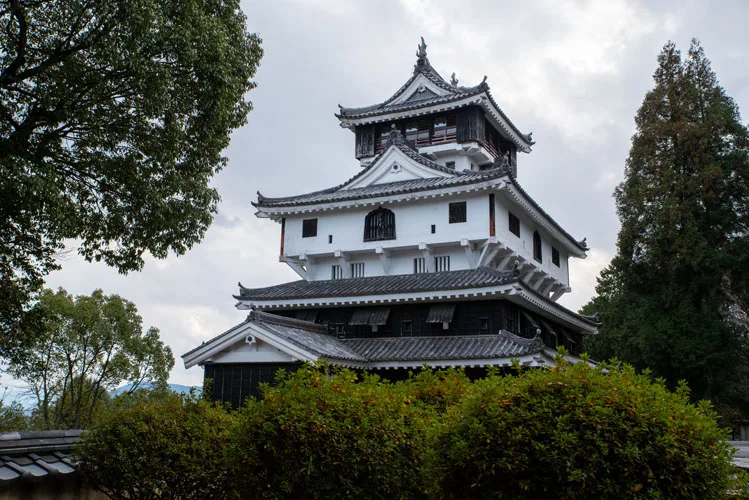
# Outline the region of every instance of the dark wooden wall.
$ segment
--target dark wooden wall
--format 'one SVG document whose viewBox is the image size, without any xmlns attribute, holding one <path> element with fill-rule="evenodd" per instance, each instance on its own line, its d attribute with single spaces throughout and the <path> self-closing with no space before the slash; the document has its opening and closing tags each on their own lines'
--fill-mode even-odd
<svg viewBox="0 0 749 500">
<path fill-rule="evenodd" d="M 410 337 L 496 334 L 501 330 L 506 330 L 526 338 L 533 338 L 540 327 L 542 331 L 542 338 L 549 347 L 554 348 L 562 344 L 575 355 L 583 351 L 582 335 L 557 324 L 552 321 L 547 321 L 557 332 L 556 338 L 548 332 L 546 326 L 537 317 L 526 311 L 535 321 L 535 325 L 531 323 L 516 304 L 503 300 L 473 301 L 457 302 L 452 322 L 444 329 L 441 323 L 426 323 L 431 304 L 409 304 L 385 306 L 390 309 L 387 324 L 378 326 L 376 333 L 370 325 L 348 325 L 355 311 L 367 307 L 337 307 L 316 309 L 315 323 L 327 325 L 330 336 L 341 338 Z M 273 313 L 293 318 L 297 317 L 298 311 L 273 311 Z M 404 323 L 411 321 L 411 333 L 404 331 Z M 572 342 L 564 341 L 568 337 Z M 379 308 L 384 306 L 373 306 Z"/>
<path fill-rule="evenodd" d="M 251 396 L 258 397 L 260 393 L 258 387 L 260 383 L 273 383 L 278 370 L 283 369 L 292 372 L 300 367 L 302 363 L 259 363 L 255 364 L 208 364 L 204 366 L 204 389 L 212 401 L 229 402 L 233 408 L 239 408 L 246 398 Z"/>
</svg>

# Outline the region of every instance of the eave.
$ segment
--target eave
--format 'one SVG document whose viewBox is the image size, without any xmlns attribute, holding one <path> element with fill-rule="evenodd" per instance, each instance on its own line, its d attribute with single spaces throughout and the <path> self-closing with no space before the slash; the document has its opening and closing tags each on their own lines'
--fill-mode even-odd
<svg viewBox="0 0 749 500">
<path fill-rule="evenodd" d="M 348 116 L 339 114 L 335 116 L 339 117 L 341 127 L 352 129 L 356 126 L 393 121 L 448 111 L 474 105 L 482 107 L 488 117 L 498 130 L 502 131 L 504 136 L 515 144 L 520 151 L 529 153 L 534 142 L 529 134 L 525 134 L 519 130 L 501 109 L 491 95 L 486 85 L 478 93 L 471 95 L 457 95 L 453 98 L 446 96 L 433 101 L 416 102 L 402 109 L 393 110 L 386 107 L 378 111 L 373 110 L 359 115 Z"/>
<path fill-rule="evenodd" d="M 239 302 L 235 306 L 241 310 L 251 310 L 256 309 L 266 311 L 295 310 L 295 309 L 358 306 L 390 305 L 414 303 L 505 299 L 527 308 L 551 320 L 560 322 L 585 334 L 598 334 L 598 324 L 563 307 L 540 294 L 519 279 L 515 279 L 511 282 L 494 286 L 487 286 L 459 289 L 451 289 L 389 294 L 384 291 L 378 294 L 299 298 L 269 299 L 253 299 L 234 296 Z"/>
</svg>

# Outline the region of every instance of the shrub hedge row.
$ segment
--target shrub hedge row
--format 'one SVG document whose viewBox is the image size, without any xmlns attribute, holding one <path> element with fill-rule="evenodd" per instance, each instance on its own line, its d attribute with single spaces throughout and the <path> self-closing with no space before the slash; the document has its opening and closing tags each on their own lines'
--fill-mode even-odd
<svg viewBox="0 0 749 500">
<path fill-rule="evenodd" d="M 374 376 L 310 365 L 292 374 L 281 374 L 278 386 L 265 388 L 264 400 L 251 400 L 237 413 L 195 397 L 171 395 L 143 396 L 120 403 L 89 432 L 79 452 L 80 467 L 92 483 L 114 498 L 227 498 L 267 499 L 284 498 L 334 499 L 353 498 L 513 498 L 597 499 L 602 498 L 726 498 L 736 487 L 729 446 L 709 404 L 690 405 L 685 387 L 674 392 L 629 367 L 568 365 L 561 362 L 555 369 L 519 371 L 510 375 L 494 374 L 472 383 L 459 371 L 434 372 L 426 370 L 404 382 L 386 383 Z"/>
</svg>

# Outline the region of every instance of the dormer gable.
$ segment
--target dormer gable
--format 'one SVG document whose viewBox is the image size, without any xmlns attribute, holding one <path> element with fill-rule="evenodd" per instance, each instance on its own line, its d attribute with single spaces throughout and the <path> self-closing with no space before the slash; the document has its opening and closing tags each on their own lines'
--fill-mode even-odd
<svg viewBox="0 0 749 500">
<path fill-rule="evenodd" d="M 403 136 L 398 129 L 392 127 L 385 150 L 378 155 L 373 162 L 362 172 L 343 185 L 342 190 L 359 188 L 377 184 L 382 184 L 412 180 L 441 177 L 452 177 L 457 174 L 454 170 L 438 164 L 421 155 Z"/>
</svg>

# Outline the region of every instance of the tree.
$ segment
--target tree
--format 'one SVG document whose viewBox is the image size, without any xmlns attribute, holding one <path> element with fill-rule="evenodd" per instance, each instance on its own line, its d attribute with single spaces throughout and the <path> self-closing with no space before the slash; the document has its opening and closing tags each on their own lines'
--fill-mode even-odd
<svg viewBox="0 0 749 500">
<path fill-rule="evenodd" d="M 228 465 L 224 458 L 224 450 L 228 446 L 230 430 L 234 420 L 233 415 L 224 408 L 191 395 L 182 396 L 169 391 L 157 390 L 118 396 L 108 408 L 104 410 L 76 450 L 79 460 L 78 468 L 89 483 L 112 499 L 181 499 L 234 498 L 228 476 Z"/>
<path fill-rule="evenodd" d="M 28 427 L 28 420 L 20 403 L 16 401 L 8 404 L 4 401 L 4 397 L 0 397 L 0 432 L 23 431 Z"/>
<path fill-rule="evenodd" d="M 21 339 L 9 336 L 19 330 L 23 313 L 48 272 L 60 266 L 54 259 L 66 238 L 77 238 L 80 253 L 88 260 L 103 261 L 124 273 L 142 268 L 145 251 L 161 259 L 171 251 L 179 255 L 201 240 L 215 213 L 219 195 L 209 184 L 211 177 L 227 163 L 221 152 L 228 145 L 231 131 L 244 124 L 251 105 L 244 95 L 256 85 L 251 81 L 262 54 L 259 37 L 248 33 L 238 0 L 62 0 L 58 1 L 4 0 L 0 2 L 0 336 L 0 350 L 23 349 Z"/>
<path fill-rule="evenodd" d="M 73 297 L 61 288 L 55 293 L 48 289 L 43 292 L 33 312 L 42 318 L 42 329 L 28 334 L 34 341 L 24 353 L 16 355 L 9 364 L 8 372 L 29 384 L 37 400 L 36 416 L 41 422 L 41 426 L 49 428 L 79 428 L 87 426 L 96 412 L 108 397 L 108 391 L 125 381 L 131 384 L 129 392 L 136 391 L 145 381 L 164 386 L 174 361 L 170 348 L 161 342 L 158 331 L 154 327 L 142 332 L 142 320 L 134 304 L 116 295 L 105 296 L 101 290 L 97 290 L 90 296 Z"/>
<path fill-rule="evenodd" d="M 601 335 L 588 345 L 591 356 L 600 359 L 616 356 L 641 368 L 650 367 L 656 375 L 664 378 L 673 388 L 679 379 L 687 380 L 695 398 L 705 398 L 749 412 L 749 389 L 744 383 L 749 372 L 747 304 L 749 292 L 749 137 L 736 105 L 720 85 L 700 44 L 694 40 L 685 59 L 671 42 L 659 54 L 654 88 L 648 92 L 635 118 L 637 128 L 626 164 L 625 178 L 614 193 L 621 225 L 616 256 L 599 277 L 596 297 L 582 309 L 588 313 L 599 312 L 602 323 Z"/>
</svg>

